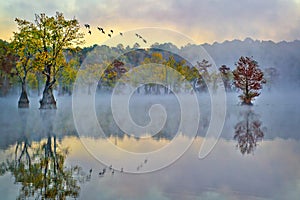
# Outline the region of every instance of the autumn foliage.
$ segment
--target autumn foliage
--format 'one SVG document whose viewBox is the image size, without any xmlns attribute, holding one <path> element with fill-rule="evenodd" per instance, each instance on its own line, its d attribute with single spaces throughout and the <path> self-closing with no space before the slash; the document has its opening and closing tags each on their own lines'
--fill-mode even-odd
<svg viewBox="0 0 300 200">
<path fill-rule="evenodd" d="M 242 101 L 242 103 L 248 105 L 252 105 L 252 100 L 261 94 L 259 92 L 262 87 L 262 84 L 265 83 L 264 76 L 263 72 L 258 68 L 258 64 L 256 61 L 249 57 L 244 57 L 242 56 L 238 61 L 236 64 L 236 68 L 233 72 L 234 80 L 234 84 L 235 86 L 243 91 L 243 93 L 239 96 Z"/>
</svg>

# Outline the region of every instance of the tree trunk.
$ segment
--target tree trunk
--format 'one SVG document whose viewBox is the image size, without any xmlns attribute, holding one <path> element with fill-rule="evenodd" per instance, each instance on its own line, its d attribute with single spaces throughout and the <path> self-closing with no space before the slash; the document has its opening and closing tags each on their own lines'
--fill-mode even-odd
<svg viewBox="0 0 300 200">
<path fill-rule="evenodd" d="M 50 77 L 47 77 L 45 87 L 43 93 L 42 99 L 40 101 L 40 109 L 57 109 L 56 105 L 56 101 L 55 101 L 52 88 L 55 81 L 50 82 Z"/>
<path fill-rule="evenodd" d="M 253 105 L 251 101 L 251 98 L 244 97 L 242 104 L 243 105 Z"/>
<path fill-rule="evenodd" d="M 252 99 L 253 98 L 249 97 L 249 89 L 248 82 L 248 78 L 246 77 L 245 89 L 245 93 L 243 99 L 243 101 L 242 105 L 253 105 L 251 101 Z"/>
<path fill-rule="evenodd" d="M 24 79 L 22 82 L 22 88 L 21 95 L 18 102 L 18 108 L 29 108 L 29 101 L 26 89 L 26 82 Z"/>
<path fill-rule="evenodd" d="M 91 95 L 91 89 L 92 83 L 88 83 L 88 95 Z"/>
<path fill-rule="evenodd" d="M 156 84 L 156 95 L 160 95 L 160 85 L 158 84 Z"/>
<path fill-rule="evenodd" d="M 37 84 L 38 92 L 38 96 L 42 95 L 41 94 L 41 77 L 39 76 L 41 76 L 38 72 L 36 76 L 37 78 Z"/>
</svg>

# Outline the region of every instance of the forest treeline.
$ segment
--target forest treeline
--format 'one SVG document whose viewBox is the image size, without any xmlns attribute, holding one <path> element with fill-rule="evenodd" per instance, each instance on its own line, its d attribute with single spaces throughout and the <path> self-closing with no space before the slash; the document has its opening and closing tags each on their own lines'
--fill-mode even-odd
<svg viewBox="0 0 300 200">
<path fill-rule="evenodd" d="M 162 68 L 155 68 L 156 71 L 146 71 L 150 79 L 154 76 L 165 82 L 165 88 L 158 84 L 149 83 L 139 85 L 140 79 L 130 81 L 137 88 L 137 92 L 143 94 L 167 94 L 171 92 L 191 92 L 191 87 L 198 92 L 206 92 L 209 86 L 214 89 L 220 87 L 220 76 L 226 91 L 234 91 L 238 88 L 242 90 L 245 96 L 258 95 L 261 88 L 261 83 L 266 83 L 266 88 L 271 89 L 280 79 L 285 81 L 285 77 L 289 77 L 289 82 L 299 86 L 299 67 L 300 59 L 297 53 L 300 48 L 300 41 L 275 43 L 271 41 L 255 41 L 248 38 L 243 41 L 236 40 L 229 42 L 199 45 L 191 44 L 179 47 L 171 43 L 160 44 L 155 42 L 150 48 L 142 49 L 137 42 L 132 46 L 125 46 L 121 44 L 115 46 L 95 45 L 88 47 L 78 47 L 84 43 L 84 34 L 79 31 L 80 25 L 77 19 L 65 19 L 62 13 L 58 13 L 54 16 L 47 16 L 43 13 L 34 15 L 36 19 L 32 22 L 16 18 L 18 29 L 14 34 L 11 42 L 0 40 L 0 95 L 5 96 L 12 93 L 20 94 L 19 107 L 29 107 L 28 92 L 32 95 L 42 96 L 40 103 L 41 109 L 56 109 L 56 102 L 53 95 L 53 90 L 57 91 L 57 95 L 71 95 L 76 78 L 80 75 L 85 77 L 83 81 L 87 86 L 87 93 L 91 93 L 91 87 L 97 80 L 97 90 L 111 92 L 118 80 L 130 71 L 134 72 L 137 66 L 154 63 L 159 64 Z M 204 48 L 216 63 L 217 69 L 212 70 L 212 63 L 205 59 L 199 60 L 193 65 L 179 55 L 198 55 Z M 167 67 L 173 69 L 184 77 L 190 84 L 182 84 L 184 80 L 171 80 Z M 251 89 L 248 84 L 244 85 L 243 78 L 246 82 L 250 79 L 255 79 L 260 85 L 256 85 Z M 99 74 L 99 64 L 84 62 L 87 58 L 94 61 L 101 59 L 101 67 L 105 70 Z M 249 66 L 254 67 L 249 72 Z"/>
<path fill-rule="evenodd" d="M 113 89 L 116 82 L 124 74 L 135 67 L 149 63 L 155 63 L 169 66 L 180 73 L 193 85 L 195 90 L 200 92 L 207 90 L 206 83 L 202 77 L 207 76 L 207 70 L 213 65 L 206 60 L 199 61 L 196 66 L 194 66 L 174 52 L 183 51 L 194 47 L 194 45 L 189 45 L 179 48 L 169 42 L 164 44 L 154 44 L 148 49 L 140 49 L 136 46 L 131 47 L 120 44 L 115 47 L 111 47 L 103 45 L 101 46 L 96 45 L 88 47 L 80 47 L 64 49 L 63 54 L 66 61 L 57 76 L 57 80 L 54 87 L 58 95 L 71 95 L 78 70 L 87 56 L 90 54 L 97 54 L 103 57 L 115 57 L 114 61 L 108 64 L 104 74 L 99 75 L 99 80 L 98 89 L 109 91 Z M 1 61 L 0 70 L 0 84 L 1 96 L 5 96 L 11 93 L 19 93 L 21 86 L 20 81 L 17 75 L 16 66 L 17 55 L 13 54 L 10 48 L 12 48 L 11 43 L 6 41 L 0 40 L 0 57 Z M 35 69 L 28 72 L 27 83 L 26 87 L 30 91 L 31 95 L 36 95 L 40 96 L 46 79 L 42 75 L 43 71 L 39 69 Z M 236 89 L 233 83 L 233 76 L 232 72 L 235 68 L 234 63 L 230 66 L 225 64 L 218 66 L 218 73 L 222 76 L 226 91 L 232 91 Z M 274 83 L 279 77 L 279 70 L 274 67 L 268 67 L 264 69 L 268 89 L 271 88 Z M 163 91 L 153 84 L 149 84 L 139 89 L 139 93 L 152 94 L 168 93 L 164 88 Z M 213 82 L 217 79 L 217 74 L 212 74 L 207 80 Z M 172 83 L 169 89 L 176 90 L 183 89 L 176 86 L 177 83 Z M 156 76 L 166 76 L 165 72 L 162 70 L 163 73 L 158 72 Z M 164 50 L 170 48 L 173 52 Z"/>
</svg>

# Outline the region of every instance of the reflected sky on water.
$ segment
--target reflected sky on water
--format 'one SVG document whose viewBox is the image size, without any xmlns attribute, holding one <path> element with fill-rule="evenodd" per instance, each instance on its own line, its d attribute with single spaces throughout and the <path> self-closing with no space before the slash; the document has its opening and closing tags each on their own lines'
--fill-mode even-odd
<svg viewBox="0 0 300 200">
<path fill-rule="evenodd" d="M 42 161 L 49 160 L 49 171 L 54 170 L 55 165 L 50 163 L 60 162 L 63 166 L 57 166 L 58 170 L 47 178 L 60 186 L 66 198 L 89 199 L 297 199 L 300 195 L 300 166 L 299 109 L 296 105 L 293 94 L 285 98 L 278 94 L 274 94 L 257 100 L 252 108 L 238 106 L 234 97 L 228 101 L 226 121 L 220 139 L 211 153 L 202 160 L 198 159 L 198 155 L 209 121 L 210 111 L 203 106 L 199 132 L 191 147 L 176 162 L 165 168 L 152 173 L 138 174 L 131 174 L 121 171 L 120 167 L 111 170 L 91 155 L 83 144 L 87 144 L 94 148 L 94 152 L 103 152 L 107 144 L 107 139 L 119 147 L 134 152 L 146 152 L 156 150 L 170 143 L 173 137 L 169 130 L 173 128 L 172 124 L 177 121 L 176 115 L 167 122 L 171 128 L 167 128 L 158 135 L 142 140 L 120 132 L 114 124 L 109 122 L 109 115 L 101 116 L 101 108 L 97 116 L 105 128 L 111 132 L 106 139 L 100 135 L 91 135 L 83 137 L 78 137 L 72 118 L 71 105 L 71 100 L 65 97 L 59 98 L 58 103 L 59 108 L 52 118 L 35 109 L 39 105 L 32 100 L 31 109 L 25 114 L 17 110 L 13 101 L 9 99 L 1 99 L 1 122 L 0 158 L 3 163 L 9 162 L 25 170 L 30 171 L 26 151 L 31 159 L 32 166 L 36 165 L 45 169 L 46 165 Z M 4 169 L 1 164 L 0 192 L 3 199 L 14 199 L 20 195 L 24 185 L 30 186 L 37 185 L 34 180 L 17 177 L 16 168 Z M 129 163 L 138 170 L 151 168 L 152 162 L 151 157 L 146 157 L 135 163 Z M 72 182 L 73 180 L 79 195 L 67 193 L 67 182 Z M 39 178 L 43 187 L 49 187 L 44 191 L 50 191 L 54 186 L 45 182 L 43 178 Z M 189 139 L 187 134 L 182 133 L 178 136 L 181 141 Z M 22 155 L 22 150 L 26 149 L 19 163 L 16 157 L 16 148 L 19 144 L 17 158 Z M 121 158 L 119 165 L 127 166 L 125 158 Z M 40 170 L 30 172 L 37 177 Z M 98 176 L 106 167 L 105 175 Z M 114 157 L 109 151 L 105 151 L 106 155 Z M 45 121 L 51 121 L 50 125 L 45 126 Z M 58 197 L 62 192 L 52 193 Z M 104 100 L 101 105 L 105 108 Z M 41 171 L 43 175 L 45 171 Z"/>
</svg>

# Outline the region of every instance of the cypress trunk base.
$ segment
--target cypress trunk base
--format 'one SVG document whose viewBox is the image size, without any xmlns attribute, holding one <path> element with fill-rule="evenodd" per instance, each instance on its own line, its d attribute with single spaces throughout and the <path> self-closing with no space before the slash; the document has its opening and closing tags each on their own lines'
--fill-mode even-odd
<svg viewBox="0 0 300 200">
<path fill-rule="evenodd" d="M 28 97 L 26 92 L 22 92 L 18 102 L 18 108 L 29 108 L 29 102 Z"/>
<path fill-rule="evenodd" d="M 52 91 L 48 90 L 47 92 L 46 90 L 43 94 L 43 96 L 41 100 L 40 101 L 40 109 L 57 109 L 56 102 L 52 93 Z"/>
<path fill-rule="evenodd" d="M 242 103 L 242 105 L 247 105 L 252 106 L 253 104 L 251 101 L 251 100 L 246 101 L 245 99 Z"/>
<path fill-rule="evenodd" d="M 29 108 L 29 101 L 27 101 L 19 100 L 18 103 L 18 108 Z"/>
</svg>

